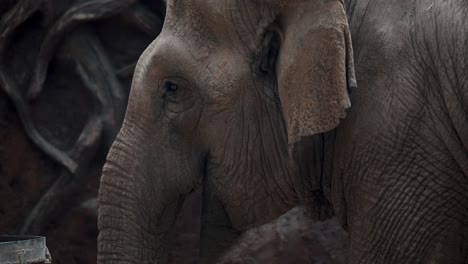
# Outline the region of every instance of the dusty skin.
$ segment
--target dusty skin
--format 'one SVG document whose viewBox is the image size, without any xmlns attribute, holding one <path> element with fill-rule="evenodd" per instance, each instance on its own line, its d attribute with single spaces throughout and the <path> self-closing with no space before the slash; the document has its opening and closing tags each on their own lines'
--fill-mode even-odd
<svg viewBox="0 0 468 264">
<path fill-rule="evenodd" d="M 216 263 L 244 231 L 271 222 L 298 204 L 308 209 L 312 221 L 322 221 L 335 215 L 349 236 L 348 263 L 468 263 L 468 7 L 465 0 L 438 1 L 334 0 L 261 1 L 245 0 L 169 0 L 162 32 L 140 57 L 135 73 L 124 123 L 110 152 L 102 176 L 99 197 L 99 220 L 98 263 L 167 263 L 172 227 L 184 197 L 203 185 L 200 263 Z"/>
</svg>

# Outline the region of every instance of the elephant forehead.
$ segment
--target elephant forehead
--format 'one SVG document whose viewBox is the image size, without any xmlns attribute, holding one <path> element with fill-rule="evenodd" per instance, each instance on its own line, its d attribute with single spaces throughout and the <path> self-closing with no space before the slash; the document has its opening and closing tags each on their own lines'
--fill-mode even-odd
<svg viewBox="0 0 468 264">
<path fill-rule="evenodd" d="M 254 50 L 255 42 L 255 38 L 257 31 L 257 27 L 261 19 L 260 10 L 255 1 L 251 0 L 172 0 L 168 5 L 165 26 L 173 33 L 187 40 L 193 42 L 195 47 L 210 46 L 214 46 L 218 47 L 222 45 L 237 46 L 242 45 Z"/>
<path fill-rule="evenodd" d="M 192 0 L 182 1 L 172 0 L 174 1 L 169 1 L 167 11 L 164 27 L 161 36 L 174 36 L 184 42 L 187 47 L 194 51 L 193 55 L 198 59 L 203 59 L 209 55 L 216 45 L 218 35 L 213 26 L 213 23 L 209 23 L 209 16 L 210 10 L 201 11 L 199 6 Z"/>
<path fill-rule="evenodd" d="M 233 6 L 239 4 L 239 2 L 249 2 L 253 0 L 168 0 L 167 5 L 169 9 L 175 9 L 186 12 L 189 11 L 186 9 L 204 11 L 202 12 L 206 15 L 211 12 L 214 14 L 222 14 L 223 12 L 222 10 Z M 252 1 L 255 2 L 255 0 Z"/>
<path fill-rule="evenodd" d="M 147 75 L 148 74 L 157 74 L 160 69 L 162 68 L 161 65 L 170 66 L 177 61 L 178 63 L 184 57 L 186 61 L 188 57 L 188 48 L 185 42 L 182 41 L 175 36 L 162 33 L 144 52 L 140 58 L 136 69 L 135 74 Z"/>
</svg>

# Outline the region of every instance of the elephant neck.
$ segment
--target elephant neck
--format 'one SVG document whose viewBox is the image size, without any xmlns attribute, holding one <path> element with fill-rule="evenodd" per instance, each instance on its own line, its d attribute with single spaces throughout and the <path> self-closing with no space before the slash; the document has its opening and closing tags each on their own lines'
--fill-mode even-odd
<svg viewBox="0 0 468 264">
<path fill-rule="evenodd" d="M 293 150 L 297 173 L 304 182 L 304 192 L 305 198 L 304 203 L 311 209 L 312 217 L 316 220 L 324 220 L 334 216 L 331 196 L 332 186 L 333 162 L 335 146 L 335 130 L 332 131 L 302 138 L 302 140 L 293 146 Z"/>
</svg>

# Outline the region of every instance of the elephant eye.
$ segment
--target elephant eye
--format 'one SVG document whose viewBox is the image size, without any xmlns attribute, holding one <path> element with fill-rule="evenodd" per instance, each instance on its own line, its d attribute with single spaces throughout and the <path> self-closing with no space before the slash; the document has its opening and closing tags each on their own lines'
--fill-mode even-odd
<svg viewBox="0 0 468 264">
<path fill-rule="evenodd" d="M 170 79 L 171 80 L 167 79 L 163 82 L 161 89 L 162 94 L 161 95 L 165 102 L 168 103 L 179 103 L 186 100 L 191 98 L 192 96 L 192 91 L 188 82 L 183 79 L 179 78 L 172 78 Z"/>
<path fill-rule="evenodd" d="M 172 82 L 169 81 L 165 83 L 164 92 L 169 93 L 175 93 L 177 91 L 178 87 L 177 85 Z"/>
<path fill-rule="evenodd" d="M 172 77 L 169 79 L 164 79 L 161 88 L 161 95 L 163 108 L 168 117 L 172 118 L 176 115 L 189 109 L 194 105 L 195 99 L 194 93 L 190 84 L 187 80 L 177 77 Z"/>
</svg>

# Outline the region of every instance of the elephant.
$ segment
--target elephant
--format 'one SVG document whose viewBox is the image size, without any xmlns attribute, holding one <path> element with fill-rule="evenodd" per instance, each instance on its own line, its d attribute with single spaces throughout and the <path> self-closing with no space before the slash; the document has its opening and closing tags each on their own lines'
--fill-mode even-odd
<svg viewBox="0 0 468 264">
<path fill-rule="evenodd" d="M 314 222 L 336 217 L 349 236 L 348 255 L 349 263 L 468 263 L 468 6 L 465 0 L 202 0 L 168 0 L 162 32 L 141 55 L 135 70 L 125 120 L 104 165 L 99 193 L 98 236 L 98 263 L 167 263 L 173 224 L 184 198 L 199 187 L 203 188 L 200 263 L 215 263 L 245 231 L 272 221 L 295 206 L 306 206 Z"/>
</svg>

